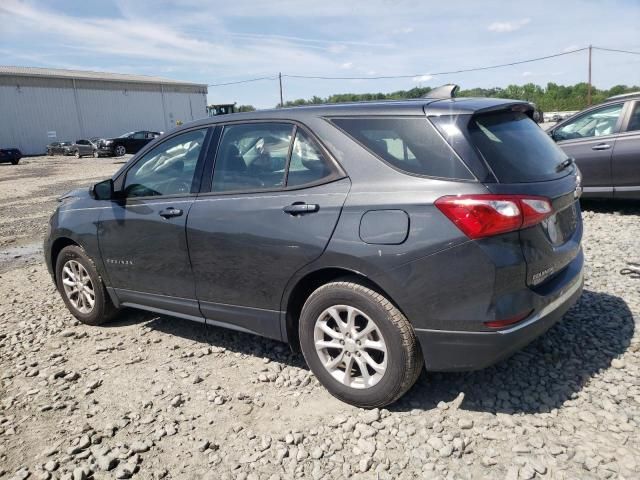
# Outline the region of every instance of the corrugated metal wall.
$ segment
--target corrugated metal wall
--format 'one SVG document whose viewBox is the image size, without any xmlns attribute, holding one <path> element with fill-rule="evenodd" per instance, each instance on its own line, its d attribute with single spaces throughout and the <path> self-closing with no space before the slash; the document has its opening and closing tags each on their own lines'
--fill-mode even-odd
<svg viewBox="0 0 640 480">
<path fill-rule="evenodd" d="M 176 121 L 189 122 L 206 116 L 206 92 L 189 92 L 189 88 L 150 85 L 143 89 L 140 85 L 112 84 L 110 89 L 90 88 L 86 81 L 78 88 L 34 86 L 21 85 L 18 77 L 13 85 L 5 78 L 0 87 L 0 147 L 17 147 L 26 155 L 45 153 L 45 146 L 52 141 L 69 141 L 96 136 L 109 137 L 136 130 L 167 131 L 175 127 Z M 48 138 L 48 132 L 56 132 L 56 139 Z"/>
</svg>

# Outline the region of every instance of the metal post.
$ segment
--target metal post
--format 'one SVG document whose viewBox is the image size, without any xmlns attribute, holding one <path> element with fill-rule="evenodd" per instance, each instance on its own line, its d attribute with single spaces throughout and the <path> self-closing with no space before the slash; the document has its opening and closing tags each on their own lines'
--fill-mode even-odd
<svg viewBox="0 0 640 480">
<path fill-rule="evenodd" d="M 85 132 L 83 118 L 81 113 L 80 102 L 79 103 L 77 88 L 76 83 L 76 79 L 72 77 L 72 82 L 74 98 L 79 129 L 80 131 L 80 137 L 83 138 L 85 137 Z"/>
<path fill-rule="evenodd" d="M 592 103 L 592 45 L 589 45 L 588 52 L 588 89 L 587 102 L 587 106 L 590 106 Z"/>
<path fill-rule="evenodd" d="M 163 115 L 164 130 L 165 132 L 169 130 L 166 108 L 165 99 L 164 88 L 163 84 L 160 84 L 161 99 L 162 103 Z"/>
<path fill-rule="evenodd" d="M 278 77 L 279 78 L 279 82 L 280 100 L 280 105 L 281 109 L 284 105 L 283 98 L 282 75 L 280 71 Z"/>
</svg>

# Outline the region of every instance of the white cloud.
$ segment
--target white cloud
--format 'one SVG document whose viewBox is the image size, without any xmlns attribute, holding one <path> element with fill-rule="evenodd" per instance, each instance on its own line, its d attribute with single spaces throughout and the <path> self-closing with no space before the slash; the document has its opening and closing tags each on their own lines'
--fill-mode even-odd
<svg viewBox="0 0 640 480">
<path fill-rule="evenodd" d="M 414 28 L 410 26 L 405 26 L 407 27 L 401 27 L 394 30 L 393 31 L 394 34 L 408 34 L 414 32 Z"/>
<path fill-rule="evenodd" d="M 578 45 L 573 44 L 563 49 L 563 52 L 568 52 L 576 50 L 580 48 Z"/>
<path fill-rule="evenodd" d="M 239 72 L 250 75 L 272 71 L 278 66 L 293 64 L 301 71 L 333 70 L 338 66 L 333 60 L 325 56 L 326 46 L 310 45 L 284 37 L 259 36 L 229 41 L 216 36 L 209 39 L 201 39 L 173 27 L 171 23 L 164 23 L 141 17 L 84 17 L 80 20 L 68 14 L 15 0 L 3 0 L 0 4 L 0 19 L 11 19 L 12 24 L 20 25 L 24 30 L 37 32 L 42 24 L 48 24 L 47 31 L 56 38 L 59 46 L 81 53 L 107 55 L 117 58 L 141 59 L 160 62 L 165 66 L 170 63 L 192 68 L 196 66 L 216 73 L 223 70 L 233 75 Z"/>
<path fill-rule="evenodd" d="M 508 21 L 499 21 L 491 23 L 488 27 L 489 31 L 500 33 L 505 33 L 512 32 L 518 30 L 531 22 L 531 18 L 525 18 L 520 20 Z"/>
<path fill-rule="evenodd" d="M 346 62 L 341 64 L 341 68 L 346 69 L 350 69 L 353 65 L 353 63 L 351 62 Z"/>
<path fill-rule="evenodd" d="M 433 77 L 430 75 L 424 74 L 426 75 L 417 76 L 412 79 L 415 82 L 426 82 L 432 79 Z"/>
<path fill-rule="evenodd" d="M 526 71 L 522 73 L 523 78 L 524 77 L 527 77 L 532 75 L 532 72 L 528 71 Z"/>
</svg>

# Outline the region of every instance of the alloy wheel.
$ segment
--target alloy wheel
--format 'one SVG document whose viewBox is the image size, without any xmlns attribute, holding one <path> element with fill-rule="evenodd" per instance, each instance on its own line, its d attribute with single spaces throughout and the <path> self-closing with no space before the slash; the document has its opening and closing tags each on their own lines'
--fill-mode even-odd
<svg viewBox="0 0 640 480">
<path fill-rule="evenodd" d="M 115 152 L 116 156 L 123 156 L 126 154 L 126 150 L 124 146 L 120 145 L 118 145 L 117 147 L 116 145 Z"/>
<path fill-rule="evenodd" d="M 362 311 L 354 307 L 346 305 L 335 305 L 322 312 L 316 321 L 314 329 L 314 342 L 316 351 L 325 369 L 338 381 L 348 387 L 358 389 L 364 389 L 372 387 L 380 381 L 386 372 L 388 355 L 386 344 L 381 331 L 374 321 Z"/>
<path fill-rule="evenodd" d="M 87 271 L 82 264 L 75 260 L 68 260 L 64 265 L 62 271 L 62 281 L 65 294 L 70 303 L 81 313 L 86 314 L 90 313 L 93 309 L 95 305 L 95 293 L 93 284 Z"/>
</svg>

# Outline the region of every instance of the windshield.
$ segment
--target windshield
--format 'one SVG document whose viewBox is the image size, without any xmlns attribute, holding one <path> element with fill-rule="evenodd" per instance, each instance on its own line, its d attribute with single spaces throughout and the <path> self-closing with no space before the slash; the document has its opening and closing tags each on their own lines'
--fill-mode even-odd
<svg viewBox="0 0 640 480">
<path fill-rule="evenodd" d="M 469 126 L 469 132 L 472 142 L 481 154 L 484 160 L 495 174 L 499 182 L 506 183 L 520 183 L 552 180 L 567 175 L 572 169 L 562 169 L 563 163 L 567 160 L 567 156 L 539 126 L 524 113 L 508 111 L 475 116 L 471 120 Z"/>
<path fill-rule="evenodd" d="M 134 134 L 136 132 L 130 132 L 123 134 L 116 138 L 127 138 Z"/>
</svg>

